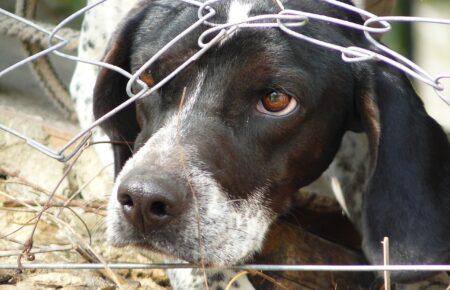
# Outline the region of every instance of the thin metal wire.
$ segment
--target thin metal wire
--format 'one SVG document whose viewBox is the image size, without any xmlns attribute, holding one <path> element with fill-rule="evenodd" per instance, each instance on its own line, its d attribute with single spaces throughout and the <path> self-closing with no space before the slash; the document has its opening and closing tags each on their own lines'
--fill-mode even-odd
<svg viewBox="0 0 450 290">
<path fill-rule="evenodd" d="M 0 8 L 0 13 L 27 24 L 49 35 L 48 48 L 34 55 L 24 59 L 0 71 L 0 78 L 16 69 L 41 57 L 51 53 L 68 60 L 81 62 L 109 69 L 121 74 L 129 79 L 126 89 L 129 99 L 112 110 L 80 132 L 58 151 L 53 150 L 21 133 L 1 124 L 0 129 L 26 141 L 30 146 L 54 159 L 65 162 L 71 159 L 84 145 L 90 137 L 91 130 L 136 100 L 147 96 L 159 89 L 190 64 L 194 62 L 223 39 L 240 29 L 279 29 L 289 35 L 316 45 L 341 52 L 343 61 L 354 62 L 373 60 L 382 61 L 399 69 L 413 77 L 431 86 L 439 97 L 450 105 L 450 99 L 445 96 L 442 81 L 450 78 L 450 73 L 441 74 L 435 77 L 413 62 L 381 44 L 373 37 L 372 33 L 378 34 L 387 32 L 391 30 L 391 22 L 419 22 L 450 25 L 450 20 L 418 17 L 389 16 L 381 17 L 359 8 L 334 0 L 319 0 L 367 18 L 363 25 L 345 20 L 307 12 L 285 9 L 280 0 L 275 0 L 281 11 L 277 14 L 258 15 L 249 17 L 242 21 L 230 23 L 217 23 L 211 22 L 216 13 L 213 7 L 215 3 L 225 0 L 210 0 L 203 2 L 192 0 L 174 0 L 198 7 L 198 20 L 173 39 L 154 55 L 139 69 L 133 74 L 118 67 L 104 62 L 84 59 L 58 51 L 69 42 L 58 35 L 58 31 L 73 20 L 108 0 L 100 0 L 74 13 L 61 22 L 51 31 L 46 30 L 30 21 Z M 151 67 L 154 62 L 171 48 L 174 44 L 200 26 L 206 26 L 205 30 L 198 39 L 199 50 L 192 56 L 158 83 L 151 88 L 139 79 L 140 75 Z M 241 266 L 221 267 L 213 269 L 255 270 L 275 271 L 450 271 L 450 265 L 333 265 L 239 265 Z M 297 31 L 292 30 L 308 24 L 309 20 L 322 21 L 362 32 L 370 43 L 383 52 L 383 54 L 360 47 L 345 47 L 330 43 L 302 34 L 301 30 Z M 185 264 L 148 264 L 126 263 L 112 263 L 106 265 L 112 269 L 156 269 L 199 268 L 199 265 Z M 106 264 L 47 263 L 49 264 L 29 263 L 21 266 L 26 269 L 104 269 Z M 0 269 L 17 269 L 17 264 L 0 264 Z M 142 88 L 135 95 L 130 88 L 135 82 Z M 209 42 L 205 42 L 206 36 L 215 35 Z M 76 144 L 75 149 L 69 152 L 69 148 Z M 374 23 L 381 26 L 375 28 Z"/>
<path fill-rule="evenodd" d="M 363 272 L 386 271 L 413 271 L 436 272 L 450 271 L 450 265 L 390 265 L 386 266 L 382 265 L 301 265 L 257 264 L 249 264 L 247 265 L 240 265 L 225 267 L 205 267 L 208 269 L 222 270 L 226 269 L 233 270 L 248 270 L 271 271 L 305 271 L 324 272 L 328 271 L 335 272 L 349 272 L 358 271 Z M 109 269 L 197 269 L 201 267 L 198 265 L 183 263 L 154 263 L 150 264 L 138 263 L 76 263 L 26 263 L 21 265 L 25 269 L 52 269 L 79 270 L 83 269 L 87 270 L 104 269 L 106 265 Z M 9 263 L 1 263 L 0 269 L 17 269 L 17 264 Z"/>
<path fill-rule="evenodd" d="M 164 85 L 191 63 L 195 61 L 223 38 L 239 29 L 248 28 L 279 29 L 289 35 L 316 45 L 341 52 L 343 61 L 354 62 L 373 60 L 382 61 L 403 71 L 409 75 L 433 87 L 437 95 L 450 106 L 450 99 L 445 96 L 442 81 L 450 78 L 450 74 L 444 74 L 434 77 L 418 65 L 378 42 L 371 33 L 381 34 L 391 30 L 391 22 L 421 22 L 450 25 L 450 20 L 442 19 L 415 17 L 391 16 L 381 17 L 364 10 L 336 0 L 319 0 L 367 18 L 363 25 L 345 20 L 327 16 L 301 11 L 286 9 L 280 1 L 276 1 L 281 11 L 277 14 L 259 15 L 250 17 L 242 21 L 222 24 L 210 22 L 216 13 L 212 6 L 216 3 L 223 0 L 210 0 L 203 2 L 192 0 L 174 0 L 198 7 L 198 20 L 168 43 L 133 74 L 113 65 L 104 62 L 85 59 L 63 53 L 59 50 L 69 43 L 68 41 L 57 35 L 58 31 L 73 20 L 108 0 L 100 0 L 74 13 L 61 22 L 50 32 L 28 20 L 0 8 L 0 13 L 27 24 L 49 35 L 49 48 L 42 51 L 0 71 L 0 78 L 21 66 L 50 53 L 69 60 L 94 65 L 112 70 L 121 74 L 129 79 L 126 91 L 130 99 L 118 106 L 83 130 L 63 146 L 60 150 L 56 151 L 0 123 L 0 129 L 10 133 L 26 141 L 30 146 L 54 159 L 65 162 L 71 159 L 89 139 L 88 134 L 94 128 L 138 99 L 149 95 Z M 162 55 L 166 52 L 178 41 L 202 25 L 209 27 L 198 38 L 199 51 L 161 81 L 150 89 L 138 77 L 146 70 Z M 310 19 L 317 21 L 321 21 L 355 30 L 361 31 L 366 36 L 367 40 L 384 53 L 375 52 L 361 47 L 345 47 L 323 41 L 303 34 L 292 29 L 306 25 Z M 135 95 L 130 88 L 136 82 L 142 89 Z M 209 43 L 203 41 L 208 35 L 218 33 Z M 79 142 L 75 149 L 68 153 L 69 148 Z M 60 42 L 53 44 L 55 38 Z M 382 27 L 373 27 L 375 23 Z"/>
</svg>

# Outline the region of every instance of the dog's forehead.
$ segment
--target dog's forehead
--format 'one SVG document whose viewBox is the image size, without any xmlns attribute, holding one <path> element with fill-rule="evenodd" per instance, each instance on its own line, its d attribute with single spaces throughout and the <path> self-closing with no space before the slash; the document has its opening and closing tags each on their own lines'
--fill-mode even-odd
<svg viewBox="0 0 450 290">
<path fill-rule="evenodd" d="M 137 27 L 134 35 L 130 35 L 131 51 L 133 56 L 131 67 L 137 69 L 147 60 L 154 55 L 162 48 L 198 20 L 198 7 L 179 1 L 169 1 L 165 0 L 152 2 L 145 10 L 145 16 L 139 24 L 131 23 Z M 210 5 L 215 9 L 215 15 L 207 21 L 215 23 L 232 23 L 244 20 L 249 17 L 258 15 L 279 13 L 280 9 L 275 0 L 225 0 L 214 2 Z M 285 34 L 278 29 L 259 29 L 241 28 L 229 34 L 214 47 L 220 47 L 224 44 L 233 43 L 238 49 L 239 54 L 250 50 L 254 45 L 263 44 L 267 48 L 279 44 L 289 42 L 302 45 L 306 44 L 291 36 Z M 198 41 L 201 34 L 211 27 L 207 25 L 201 25 L 178 41 L 161 57 L 162 61 L 184 59 L 199 50 Z M 330 25 L 321 21 L 311 21 L 306 25 L 301 27 L 301 33 L 327 41 L 342 45 L 352 45 L 348 41 L 344 31 L 335 25 Z M 331 5 L 314 1 L 282 1 L 287 9 L 293 9 L 345 19 L 353 16 L 338 9 L 332 9 Z M 244 32 L 249 32 L 247 41 L 243 40 L 236 41 L 236 37 Z M 202 41 L 209 41 L 215 34 L 213 32 Z M 277 57 L 278 53 L 274 53 L 271 57 Z M 271 22 L 274 20 L 261 20 Z M 227 45 L 228 55 L 230 50 Z M 207 9 L 203 13 L 207 13 Z"/>
<path fill-rule="evenodd" d="M 142 63 L 145 59 L 152 56 L 186 29 L 198 20 L 198 7 L 193 5 L 186 4 L 181 1 L 157 1 L 146 8 L 146 15 L 136 28 L 136 32 L 131 40 L 130 34 L 130 42 L 132 54 L 134 54 L 135 61 Z M 209 19 L 210 22 L 219 23 L 232 23 L 242 21 L 251 16 L 278 12 L 277 7 L 272 0 L 251 1 L 241 0 L 231 0 L 229 1 L 221 1 L 211 4 L 214 8 L 216 12 L 213 18 Z M 189 52 L 198 51 L 198 39 L 203 32 L 211 27 L 207 25 L 202 25 L 176 42 L 168 51 L 165 55 L 189 54 Z M 219 46 L 232 38 L 237 33 L 233 33 L 222 39 Z M 212 34 L 203 41 L 207 41 L 215 35 Z"/>
<path fill-rule="evenodd" d="M 285 34 L 278 29 L 250 29 L 240 28 L 222 40 L 205 54 L 175 77 L 169 84 L 164 86 L 165 100 L 172 97 L 174 102 L 181 96 L 183 88 L 187 88 L 187 99 L 201 90 L 200 102 L 206 105 L 205 109 L 211 111 L 218 109 L 235 108 L 231 112 L 235 116 L 246 110 L 246 105 L 250 105 L 248 92 L 256 94 L 265 90 L 281 88 L 298 97 L 305 96 L 304 104 L 310 103 L 310 106 L 317 106 L 322 98 L 323 91 L 332 84 L 344 80 L 343 76 L 350 77 L 349 66 L 344 66 L 339 54 L 330 54 L 310 44 Z M 138 26 L 132 45 L 131 64 L 132 71 L 136 71 L 161 48 L 198 19 L 198 8 L 175 1 L 157 1 L 147 12 L 146 16 Z M 184 37 L 161 56 L 149 70 L 157 81 L 168 75 L 198 50 L 198 37 L 209 27 L 202 26 Z M 217 15 L 209 21 L 220 23 L 239 21 L 251 16 L 267 13 L 277 13 L 280 9 L 274 0 L 261 1 L 231 0 L 216 2 Z M 307 34 L 323 34 L 320 38 L 335 38 L 341 41 L 350 41 L 340 36 L 340 29 L 333 33 L 336 27 L 319 23 L 313 23 L 301 29 Z M 315 11 L 326 10 L 329 6 L 317 5 L 311 8 L 311 1 L 297 1 L 306 10 Z M 334 67 L 333 73 L 323 67 Z M 340 75 L 342 79 L 336 80 Z"/>
</svg>

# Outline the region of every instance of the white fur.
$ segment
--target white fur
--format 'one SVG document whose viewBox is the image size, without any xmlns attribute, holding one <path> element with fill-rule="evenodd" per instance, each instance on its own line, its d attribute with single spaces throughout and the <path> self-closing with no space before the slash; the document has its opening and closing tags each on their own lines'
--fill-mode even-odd
<svg viewBox="0 0 450 290">
<path fill-rule="evenodd" d="M 151 160 L 151 164 L 146 163 L 146 167 L 153 166 L 158 170 L 183 174 L 192 187 L 198 204 L 193 205 L 202 208 L 202 215 L 200 219 L 200 228 L 205 245 L 205 251 L 212 256 L 207 258 L 217 264 L 222 264 L 228 262 L 234 263 L 245 259 L 260 249 L 263 243 L 265 235 L 273 219 L 271 211 L 263 205 L 263 196 L 266 191 L 266 187 L 260 188 L 249 194 L 249 197 L 238 205 L 230 200 L 229 195 L 218 183 L 213 177 L 212 173 L 202 170 L 204 166 L 197 156 L 197 148 L 191 145 L 185 146 L 177 142 L 190 132 L 185 126 L 198 97 L 204 76 L 201 72 L 191 93 L 187 92 L 185 105 L 180 113 L 176 112 L 162 128 L 156 132 L 132 158 L 127 161 L 117 178 L 113 193 L 110 199 L 108 215 L 108 235 L 111 241 L 117 241 L 122 234 L 117 228 L 118 219 L 123 219 L 117 199 L 117 190 L 123 178 L 135 168 L 144 164 L 147 160 Z M 187 239 L 198 236 L 197 224 L 193 221 L 190 229 L 186 229 L 185 233 L 179 233 Z M 197 217 L 195 211 L 191 213 L 195 222 Z M 214 224 L 214 227 L 207 227 L 206 224 Z M 216 248 L 221 248 L 220 252 L 215 251 Z"/>
<path fill-rule="evenodd" d="M 189 170 L 196 188 L 209 197 L 209 202 L 207 206 L 207 211 L 210 216 L 220 217 L 224 210 L 223 206 L 231 208 L 226 211 L 232 214 L 229 217 L 236 220 L 236 225 L 241 225 L 249 216 L 248 225 L 244 231 L 249 233 L 249 243 L 241 248 L 241 245 L 235 245 L 234 249 L 227 249 L 242 258 L 251 252 L 257 251 L 261 246 L 270 221 L 266 214 L 261 213 L 255 214 L 261 206 L 261 192 L 253 194 L 253 200 L 249 200 L 244 208 L 232 210 L 233 202 L 227 202 L 227 195 L 209 173 L 203 172 L 191 163 Z M 204 82 L 205 76 L 201 73 L 196 80 L 194 88 L 190 88 L 191 93 L 187 96 L 187 100 L 181 115 L 181 121 L 175 115 L 167 126 L 151 139 L 159 141 L 150 141 L 127 163 L 119 175 L 109 202 L 108 219 L 108 239 L 117 244 L 124 244 L 127 237 L 118 234 L 119 229 L 115 228 L 121 218 L 121 211 L 116 202 L 117 187 L 125 175 L 137 164 L 141 163 L 153 148 L 160 148 L 159 156 L 161 162 L 165 162 L 164 156 L 169 156 L 176 145 L 176 124 L 183 123 L 197 100 Z M 109 0 L 89 12 L 85 17 L 84 22 L 88 24 L 88 29 L 82 31 L 80 40 L 79 57 L 94 60 L 101 60 L 104 54 L 107 43 L 117 24 L 137 1 L 133 0 Z M 70 87 L 72 95 L 76 103 L 76 108 L 81 127 L 85 128 L 93 121 L 92 106 L 93 89 L 98 71 L 98 67 L 78 62 Z M 198 280 L 195 276 L 190 276 L 191 270 L 170 270 L 169 276 L 175 289 L 193 289 Z M 228 23 L 241 21 L 247 19 L 252 6 L 248 3 L 243 3 L 239 1 L 233 1 L 230 5 L 228 16 Z M 97 146 L 98 152 L 104 164 L 112 162 L 112 152 L 104 146 Z M 254 289 L 245 276 L 238 280 L 242 289 Z M 95 141 L 107 140 L 106 136 L 97 130 L 94 136 Z M 195 154 L 194 149 L 183 148 L 191 158 Z M 236 273 L 227 271 L 226 276 L 229 280 Z M 204 286 L 203 276 L 201 276 L 199 286 L 201 290 Z M 89 41 L 94 42 L 94 47 L 86 46 Z M 89 0 L 89 5 L 95 1 Z M 210 270 L 207 275 L 213 275 Z"/>
<path fill-rule="evenodd" d="M 210 173 L 202 171 L 196 159 L 196 148 L 183 148 L 188 158 L 187 171 L 202 202 L 206 200 L 205 206 L 208 217 L 214 219 L 228 219 L 236 221 L 236 225 L 247 233 L 248 244 L 230 244 L 223 250 L 236 257 L 244 257 L 260 249 L 266 232 L 271 220 L 270 211 L 265 209 L 261 198 L 266 188 L 260 189 L 251 194 L 251 198 L 239 207 L 234 206 L 228 195 L 212 177 Z M 357 168 L 367 168 L 367 152 L 360 152 L 368 149 L 364 136 L 349 135 L 344 138 L 341 149 L 334 161 L 320 179 L 311 186 L 317 192 L 328 192 L 335 195 L 352 220 L 358 224 L 361 209 L 362 185 L 356 181 L 358 170 L 364 175 L 367 169 L 360 170 Z M 86 59 L 99 60 L 103 57 L 107 43 L 116 26 L 137 0 L 109 0 L 86 14 L 84 21 L 89 26 L 89 30 L 82 30 L 80 39 L 79 56 Z M 108 216 L 108 238 L 116 244 L 125 244 L 127 240 L 127 232 L 131 237 L 131 232 L 116 227 L 123 219 L 116 197 L 117 188 L 124 176 L 138 164 L 144 161 L 147 155 L 157 153 L 160 162 L 167 162 L 176 147 L 176 119 L 175 115 L 163 129 L 159 132 L 127 163 L 118 177 L 109 203 Z M 82 128 L 86 128 L 93 120 L 92 109 L 93 89 L 98 71 L 98 67 L 78 62 L 70 87 L 71 94 L 76 104 L 76 109 Z M 188 289 L 205 289 L 202 272 L 196 273 L 188 269 L 168 270 L 172 286 L 175 290 Z M 230 5 L 227 22 L 231 23 L 244 20 L 248 17 L 251 10 L 251 3 L 235 0 Z M 180 119 L 186 119 L 200 94 L 206 76 L 200 75 L 190 93 Z M 104 164 L 109 164 L 112 160 L 112 153 L 103 146 L 95 146 Z M 209 286 L 226 288 L 227 282 L 237 273 L 232 271 L 223 271 L 224 281 Z M 232 289 L 254 290 L 246 276 L 242 276 L 238 281 L 241 287 Z M 342 159 L 353 163 L 351 170 L 346 170 L 339 164 Z M 108 140 L 104 134 L 97 132 L 94 136 L 95 141 Z M 437 287 L 445 287 L 449 277 L 444 274 L 443 282 Z M 357 5 L 362 6 L 371 0 L 355 0 Z M 210 277 L 218 273 L 209 269 L 206 276 Z M 233 239 L 239 232 L 232 232 L 227 239 Z M 88 41 L 93 42 L 94 48 L 87 45 Z M 412 285 L 402 289 L 417 289 Z M 238 31 L 234 30 L 226 40 Z M 248 223 L 246 227 L 241 226 L 244 221 Z M 98 0 L 89 0 L 89 5 Z M 213 231 L 218 229 L 203 229 Z M 158 147 L 158 152 L 153 151 Z M 197 233 L 192 231 L 192 236 Z"/>
<path fill-rule="evenodd" d="M 336 176 L 332 176 L 331 179 L 331 186 L 335 196 L 340 205 L 348 216 L 349 216 L 349 212 L 347 207 L 346 204 L 344 194 L 340 183 Z"/>
<path fill-rule="evenodd" d="M 199 97 L 205 77 L 204 73 L 200 73 L 194 84 L 187 88 L 184 105 L 180 113 L 176 112 L 161 129 L 156 132 L 132 158 L 127 161 L 117 178 L 115 186 L 109 202 L 107 222 L 108 226 L 108 239 L 114 244 L 123 245 L 132 233 L 132 229 L 125 232 L 122 227 L 124 218 L 117 200 L 117 190 L 124 177 L 137 167 L 152 159 L 152 165 L 170 172 L 177 172 L 182 168 L 193 189 L 198 204 L 192 206 L 199 206 L 202 210 L 202 215 L 200 219 L 200 229 L 205 248 L 204 252 L 208 260 L 216 264 L 228 264 L 243 261 L 261 249 L 267 231 L 273 219 L 272 212 L 263 205 L 263 197 L 267 187 L 260 188 L 249 194 L 249 198 L 238 205 L 229 199 L 229 195 L 218 183 L 210 172 L 204 171 L 202 162 L 198 160 L 197 148 L 190 146 L 185 146 L 177 142 L 188 134 L 188 119 Z M 198 278 L 189 277 L 190 270 L 174 270 L 169 272 L 174 289 L 196 289 L 193 284 L 203 287 L 204 283 L 198 283 Z M 198 236 L 195 212 L 192 212 L 191 227 L 179 233 L 185 239 L 192 239 Z M 248 286 L 238 289 L 253 289 L 247 278 L 241 277 L 239 284 Z M 230 271 L 227 275 L 231 278 L 235 273 Z M 216 225 L 214 227 L 206 226 L 212 224 Z M 185 164 L 181 162 L 182 157 Z M 177 245 L 172 245 L 177 249 Z"/>
<path fill-rule="evenodd" d="M 178 269 L 176 270 L 169 270 L 167 271 L 173 290 L 183 290 L 187 289 L 196 290 L 202 290 L 206 289 L 205 284 L 204 277 L 203 273 L 201 269 L 194 271 L 190 269 Z M 238 272 L 235 271 L 225 270 L 220 271 L 216 270 L 206 270 L 207 277 L 214 277 L 214 275 L 219 273 L 223 275 L 223 281 L 212 281 L 208 282 L 209 289 L 226 289 L 229 283 Z M 255 289 L 252 285 L 245 274 L 236 280 L 237 284 L 233 283 L 229 289 L 232 290 L 253 290 Z"/>
<path fill-rule="evenodd" d="M 228 16 L 227 23 L 237 23 L 246 20 L 249 16 L 250 11 L 252 7 L 253 6 L 249 3 L 244 3 L 238 0 L 233 0 L 235 1 L 231 2 L 230 7 L 228 12 Z M 227 36 L 220 41 L 219 45 L 223 45 L 227 40 L 231 39 L 233 35 L 237 34 L 238 28 L 236 27 L 230 29 Z"/>
<path fill-rule="evenodd" d="M 243 3 L 237 0 L 235 0 L 230 4 L 230 8 L 228 14 L 228 23 L 234 23 L 242 21 L 248 18 L 249 17 L 249 13 L 252 7 L 250 3 Z"/>
<path fill-rule="evenodd" d="M 84 22 L 87 24 L 88 30 L 82 30 L 78 52 L 79 57 L 86 59 L 100 61 L 104 55 L 107 43 L 118 23 L 138 0 L 109 0 L 98 6 L 85 15 Z M 82 129 L 87 127 L 94 121 L 92 103 L 94 86 L 99 69 L 98 67 L 78 62 L 70 86 L 70 91 L 76 105 L 76 110 Z M 148 147 L 137 154 L 132 162 L 129 162 L 117 179 L 109 204 L 107 221 L 108 227 L 107 238 L 117 244 L 125 244 L 126 238 L 117 234 L 114 227 L 118 222 L 120 210 L 115 203 L 116 198 L 117 186 L 120 182 L 125 174 L 132 168 L 134 163 L 138 162 L 143 158 Z M 202 282 L 198 288 L 194 288 L 192 283 L 195 277 L 190 277 L 190 270 L 177 269 L 168 271 L 169 276 L 172 284 L 176 285 L 175 289 L 203 289 L 204 285 Z M 111 149 L 105 145 L 95 147 L 103 163 L 107 164 L 111 163 L 113 158 Z M 244 276 L 238 280 L 243 290 L 254 290 L 247 278 Z M 107 141 L 108 137 L 99 129 L 94 132 L 94 141 Z M 198 96 L 204 79 L 198 79 L 197 86 L 193 96 Z M 94 44 L 93 48 L 86 44 L 90 41 Z M 95 0 L 89 0 L 88 5 L 97 1 Z M 189 99 L 195 101 L 196 97 Z M 185 110 L 185 115 L 189 110 Z M 165 141 L 171 141 L 170 138 Z"/>
<path fill-rule="evenodd" d="M 249 243 L 243 247 L 236 244 L 234 249 L 227 249 L 235 254 L 240 250 L 238 256 L 242 258 L 252 252 L 259 250 L 262 245 L 265 233 L 270 223 L 270 218 L 264 213 L 254 214 L 261 206 L 261 191 L 253 193 L 253 199 L 248 201 L 245 207 L 240 209 L 233 209 L 233 202 L 227 201 L 227 195 L 212 177 L 191 164 L 189 171 L 194 180 L 195 187 L 209 196 L 210 200 L 207 206 L 207 212 L 212 216 L 220 217 L 224 206 L 230 208 L 226 212 L 233 213 L 228 217 L 236 220 L 236 225 L 241 226 L 244 220 L 249 217 L 248 227 L 243 230 L 249 233 Z M 158 142 L 150 141 L 126 164 L 118 177 L 109 203 L 107 223 L 108 223 L 108 239 L 116 244 L 125 244 L 127 239 L 122 230 L 115 227 L 123 218 L 116 199 L 117 188 L 124 176 L 137 164 L 141 163 L 153 148 L 160 148 L 159 156 L 164 163 L 164 156 L 170 156 L 170 152 L 176 145 L 176 127 L 177 122 L 181 123 L 187 117 L 201 92 L 205 76 L 200 74 L 191 90 L 181 115 L 181 121 L 175 115 L 167 126 L 152 138 Z M 117 24 L 137 1 L 133 0 L 109 0 L 89 12 L 85 17 L 84 21 L 88 26 L 88 30 L 82 30 L 78 55 L 83 58 L 94 60 L 101 60 L 105 52 L 107 43 Z M 76 109 L 82 128 L 86 128 L 93 121 L 92 106 L 93 90 L 98 72 L 98 67 L 78 62 L 70 87 L 71 93 L 76 103 Z M 178 269 L 167 271 L 174 289 L 204 289 L 203 275 L 199 278 L 191 274 L 191 270 Z M 251 9 L 251 4 L 233 1 L 230 6 L 228 17 L 228 22 L 237 22 L 247 18 Z M 96 146 L 102 161 L 106 164 L 112 162 L 112 152 L 104 146 Z M 241 289 L 247 290 L 254 289 L 245 275 L 238 280 Z M 102 132 L 96 131 L 94 137 L 95 141 L 108 140 Z M 236 273 L 229 271 L 223 274 L 228 278 L 223 281 L 228 281 Z M 184 148 L 189 156 L 193 156 L 195 150 Z M 94 42 L 94 47 L 86 46 L 89 41 Z M 208 277 L 214 272 L 208 271 Z M 88 0 L 89 5 L 95 0 Z"/>
</svg>

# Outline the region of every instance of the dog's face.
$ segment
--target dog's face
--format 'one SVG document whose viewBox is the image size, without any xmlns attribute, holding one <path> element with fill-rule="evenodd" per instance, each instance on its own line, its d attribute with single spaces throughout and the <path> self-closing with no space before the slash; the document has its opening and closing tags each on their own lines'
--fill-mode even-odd
<svg viewBox="0 0 450 290">
<path fill-rule="evenodd" d="M 340 54 L 291 37 L 276 29 L 240 29 L 225 38 L 156 93 L 146 97 L 105 123 L 103 127 L 114 141 L 126 140 L 135 145 L 131 153 L 126 146 L 115 145 L 117 180 L 109 205 L 108 227 L 109 239 L 116 245 L 132 244 L 157 250 L 195 263 L 202 255 L 206 264 L 230 264 L 245 260 L 261 247 L 266 232 L 272 221 L 289 209 L 292 193 L 319 177 L 333 159 L 345 131 L 354 127 L 356 118 L 368 132 L 372 147 L 376 151 L 380 129 L 378 110 L 373 99 L 373 85 L 361 79 L 372 79 L 370 66 L 342 62 Z M 136 11 L 132 12 L 113 43 L 106 60 L 133 73 L 138 69 L 163 46 L 197 19 L 197 8 L 177 1 L 146 1 Z M 161 80 L 197 51 L 197 38 L 205 28 L 201 27 L 183 39 L 162 56 L 141 78 L 150 85 Z M 278 12 L 279 8 L 273 0 L 257 1 L 231 0 L 213 4 L 217 14 L 212 21 L 221 23 L 243 19 L 249 16 Z M 95 114 L 99 117 L 126 99 L 125 86 L 127 79 L 103 69 L 97 82 L 95 96 Z M 361 35 L 323 22 L 312 21 L 300 29 L 304 34 L 344 46 L 356 45 L 366 46 Z M 362 21 L 330 5 L 314 1 L 287 1 L 286 7 L 356 21 Z"/>
<path fill-rule="evenodd" d="M 241 30 L 229 36 L 204 56 L 156 93 L 136 102 L 137 118 L 140 130 L 135 142 L 133 154 L 119 174 L 109 207 L 109 238 L 116 244 L 138 243 L 192 261 L 200 259 L 199 232 L 206 262 L 217 264 L 236 263 L 260 248 L 267 229 L 273 220 L 287 209 L 293 192 L 317 178 L 327 167 L 339 145 L 340 138 L 344 131 L 352 94 L 352 77 L 350 67 L 342 64 L 339 54 L 325 58 L 328 51 L 318 52 L 275 29 L 269 30 Z M 130 53 L 130 67 L 133 72 L 139 68 L 166 43 L 193 22 L 196 17 L 196 9 L 185 4 L 177 5 L 178 9 L 154 2 L 148 9 L 129 38 L 132 49 Z M 197 48 L 198 30 L 167 53 L 140 78 L 148 82 L 158 82 L 186 60 Z M 279 8 L 271 1 L 225 1 L 215 8 L 219 14 L 215 21 L 228 21 L 263 13 L 276 13 Z M 170 22 L 165 26 L 154 22 L 156 12 L 162 10 L 161 17 Z"/>
</svg>

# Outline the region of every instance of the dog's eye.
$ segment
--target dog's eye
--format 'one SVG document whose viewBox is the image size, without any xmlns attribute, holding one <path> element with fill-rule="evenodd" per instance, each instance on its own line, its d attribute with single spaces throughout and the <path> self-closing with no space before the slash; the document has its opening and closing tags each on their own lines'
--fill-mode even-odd
<svg viewBox="0 0 450 290">
<path fill-rule="evenodd" d="M 270 93 L 263 96 L 259 101 L 257 105 L 257 110 L 262 113 L 270 115 L 278 116 L 282 116 L 287 114 L 291 112 L 296 108 L 297 104 L 296 100 L 290 96 L 286 94 L 281 92 L 274 91 Z"/>
<path fill-rule="evenodd" d="M 150 73 L 146 72 L 143 72 L 139 77 L 140 79 L 148 85 L 148 87 L 152 87 L 154 84 L 155 83 L 153 78 Z"/>
</svg>

